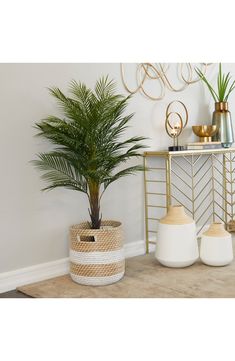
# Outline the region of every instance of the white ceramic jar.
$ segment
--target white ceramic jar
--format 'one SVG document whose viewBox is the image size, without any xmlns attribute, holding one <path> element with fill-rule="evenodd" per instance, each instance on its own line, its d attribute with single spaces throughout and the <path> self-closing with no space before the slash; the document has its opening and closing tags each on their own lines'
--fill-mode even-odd
<svg viewBox="0 0 235 361">
<path fill-rule="evenodd" d="M 203 263 L 212 266 L 224 266 L 230 263 L 233 259 L 233 253 L 232 238 L 231 234 L 224 229 L 224 225 L 221 223 L 214 223 L 210 225 L 208 230 L 202 234 L 200 249 L 200 257 Z"/>
<path fill-rule="evenodd" d="M 155 256 L 160 263 L 165 266 L 172 267 L 184 267 L 192 265 L 199 257 L 198 246 L 196 235 L 196 230 L 195 221 L 185 213 L 183 206 L 170 206 L 168 212 L 166 216 L 160 220 L 159 224 Z"/>
</svg>

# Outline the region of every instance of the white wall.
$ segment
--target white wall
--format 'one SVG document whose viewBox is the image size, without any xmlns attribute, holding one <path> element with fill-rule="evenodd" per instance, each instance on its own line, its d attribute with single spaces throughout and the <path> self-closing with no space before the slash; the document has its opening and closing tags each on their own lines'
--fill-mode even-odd
<svg viewBox="0 0 235 361">
<path fill-rule="evenodd" d="M 48 150 L 48 143 L 33 137 L 35 131 L 33 127 L 34 123 L 47 115 L 57 113 L 56 105 L 54 101 L 49 95 L 46 87 L 55 85 L 66 91 L 68 83 L 72 79 L 84 81 L 89 86 L 93 86 L 96 79 L 103 75 L 108 74 L 117 80 L 119 92 L 126 93 L 121 81 L 119 64 L 0 64 L 0 119 L 1 123 L 0 138 L 1 185 L 0 190 L 0 273 L 62 258 L 68 255 L 68 226 L 88 218 L 87 205 L 84 195 L 72 191 L 60 189 L 45 193 L 39 191 L 44 185 L 40 179 L 38 171 L 33 168 L 29 161 L 34 158 L 36 153 Z M 182 139 L 194 139 L 191 129 L 192 124 L 211 123 L 210 113 L 213 108 L 213 102 L 203 85 L 198 83 L 188 87 L 185 91 L 178 93 L 167 92 L 166 96 L 162 101 L 156 102 L 150 100 L 138 93 L 131 99 L 128 112 L 136 112 L 129 134 L 142 135 L 150 137 L 149 144 L 152 149 L 162 149 L 168 146 L 170 141 L 164 130 L 165 108 L 170 101 L 177 99 L 182 100 L 186 105 L 189 111 L 189 121 L 188 130 L 183 134 Z M 103 198 L 102 208 L 103 218 L 120 219 L 124 225 L 126 243 L 144 239 L 143 178 L 143 174 L 126 178 L 112 185 Z M 230 109 L 235 119 L 235 91 L 230 97 Z M 133 85 L 133 65 L 129 64 L 127 68 L 128 81 Z M 214 79 L 217 68 L 213 64 L 208 72 L 208 77 Z M 226 64 L 223 70 L 230 70 L 235 77 L 235 64 Z M 172 71 L 172 79 L 176 81 L 176 73 Z M 150 84 L 151 90 L 155 91 L 155 85 Z"/>
</svg>

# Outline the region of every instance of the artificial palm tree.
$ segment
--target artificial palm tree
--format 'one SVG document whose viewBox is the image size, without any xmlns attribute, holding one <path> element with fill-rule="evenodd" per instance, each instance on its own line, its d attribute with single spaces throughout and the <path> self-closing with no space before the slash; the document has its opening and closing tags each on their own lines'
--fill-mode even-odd
<svg viewBox="0 0 235 361">
<path fill-rule="evenodd" d="M 55 150 L 38 154 L 38 159 L 32 162 L 45 174 L 41 177 L 49 183 L 45 190 L 49 190 L 58 187 L 63 187 L 85 193 L 88 197 L 91 228 L 99 229 L 101 225 L 100 202 L 102 196 L 109 185 L 120 178 L 144 169 L 139 165 L 129 166 L 123 169 L 115 171 L 117 167 L 125 163 L 131 158 L 140 156 L 140 150 L 144 147 L 141 143 L 143 137 L 133 137 L 123 140 L 123 135 L 133 114 L 124 115 L 130 96 L 126 97 L 115 93 L 115 83 L 107 77 L 103 77 L 96 83 L 94 92 L 84 84 L 72 81 L 69 89 L 71 96 L 67 96 L 58 88 L 54 87 L 49 89 L 52 96 L 56 98 L 63 113 L 64 117 L 49 116 L 35 125 L 39 131 L 38 135 L 46 138 L 55 145 Z"/>
</svg>

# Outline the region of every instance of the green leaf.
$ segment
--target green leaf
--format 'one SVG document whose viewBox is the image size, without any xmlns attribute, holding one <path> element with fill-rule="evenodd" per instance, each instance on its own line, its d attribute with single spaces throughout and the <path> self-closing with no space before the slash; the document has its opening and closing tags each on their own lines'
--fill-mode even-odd
<svg viewBox="0 0 235 361">
<path fill-rule="evenodd" d="M 144 167 L 140 165 L 134 165 L 136 166 L 132 166 L 120 171 L 106 180 L 105 183 L 104 187 L 106 190 L 108 186 L 115 181 L 125 176 L 126 176 L 134 174 L 139 171 L 143 171 L 144 169 Z"/>
<path fill-rule="evenodd" d="M 196 68 L 195 69 L 196 73 L 198 74 L 202 81 L 203 80 L 204 82 L 207 86 L 215 102 L 219 100 L 219 96 L 217 95 L 215 91 L 212 87 L 211 85 L 207 80 L 204 75 L 201 71 L 200 69 Z"/>
<path fill-rule="evenodd" d="M 225 97 L 225 101 L 227 101 L 230 94 L 235 88 L 235 82 L 234 80 L 230 87 Z"/>
<path fill-rule="evenodd" d="M 52 189 L 58 187 L 64 187 L 80 191 L 87 194 L 89 201 L 92 227 L 98 227 L 100 223 L 99 206 L 99 196 L 106 188 L 110 184 L 124 175 L 129 175 L 140 170 L 140 166 L 129 167 L 127 163 L 129 159 L 142 156 L 141 151 L 145 147 L 141 142 L 146 138 L 139 136 L 125 137 L 125 133 L 134 114 L 125 114 L 131 96 L 126 97 L 116 92 L 116 83 L 107 76 L 99 79 L 95 86 L 94 91 L 81 82 L 72 81 L 69 86 L 69 95 L 65 95 L 58 87 L 49 88 L 49 92 L 57 100 L 62 117 L 50 115 L 36 124 L 38 135 L 48 140 L 54 147 L 54 151 L 39 154 L 38 159 L 33 162 L 43 173 L 43 178 L 47 183 L 46 189 Z M 122 170 L 115 174 L 115 168 L 124 166 Z"/>
<path fill-rule="evenodd" d="M 234 81 L 230 87 L 229 88 L 229 84 L 231 80 L 230 72 L 226 74 L 226 75 L 222 73 L 222 66 L 220 62 L 219 64 L 219 71 L 217 77 L 217 94 L 215 90 L 214 90 L 212 86 L 207 80 L 201 70 L 197 68 L 195 68 L 196 73 L 198 74 L 201 79 L 207 86 L 215 102 L 218 101 L 220 102 L 227 101 L 230 94 L 233 91 L 234 87 L 233 89 Z"/>
<path fill-rule="evenodd" d="M 67 188 L 72 189 L 86 193 L 87 191 L 87 186 L 85 182 L 73 166 L 72 162 L 68 159 L 65 158 L 63 153 L 56 152 L 44 153 L 39 154 L 37 160 L 32 161 L 34 165 L 44 172 L 42 178 L 52 184 L 44 189 L 51 189 L 57 187 L 62 187 L 62 186 Z"/>
</svg>

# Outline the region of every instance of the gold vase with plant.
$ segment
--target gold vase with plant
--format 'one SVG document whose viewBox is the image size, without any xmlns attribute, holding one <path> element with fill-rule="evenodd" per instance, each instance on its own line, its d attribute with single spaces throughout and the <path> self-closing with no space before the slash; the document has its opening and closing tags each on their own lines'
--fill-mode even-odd
<svg viewBox="0 0 235 361">
<path fill-rule="evenodd" d="M 234 141 L 233 129 L 230 110 L 229 112 L 228 107 L 228 99 L 231 93 L 235 88 L 235 81 L 231 81 L 232 79 L 229 71 L 226 75 L 222 73 L 222 66 L 220 62 L 219 67 L 219 71 L 217 77 L 217 88 L 213 88 L 213 87 L 206 78 L 199 68 L 195 69 L 197 73 L 201 79 L 206 85 L 212 96 L 215 102 L 215 109 L 213 113 L 212 120 L 212 124 L 216 126 L 218 130 L 216 134 L 212 140 L 221 141 L 223 147 L 230 147 Z"/>
</svg>

